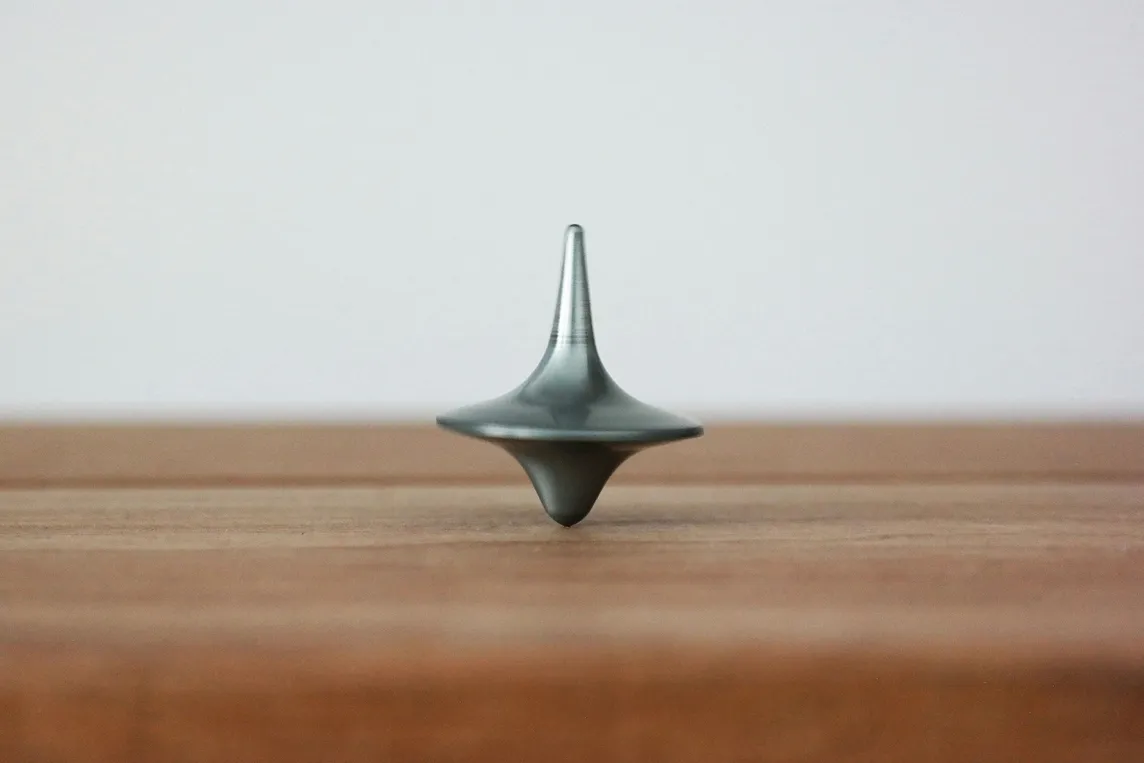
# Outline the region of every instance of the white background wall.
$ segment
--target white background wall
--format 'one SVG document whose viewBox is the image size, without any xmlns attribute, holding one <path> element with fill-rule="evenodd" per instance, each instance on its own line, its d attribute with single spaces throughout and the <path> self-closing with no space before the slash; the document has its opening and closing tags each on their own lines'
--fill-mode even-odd
<svg viewBox="0 0 1144 763">
<path fill-rule="evenodd" d="M 532 370 L 547 337 L 565 224 L 585 225 L 600 349 L 616 380 L 643 400 L 707 415 L 835 416 L 1135 415 L 1144 413 L 1144 3 L 1138 0 L 808 1 L 348 2 L 0 0 L 0 415 L 418 416 L 506 392 Z"/>
</svg>

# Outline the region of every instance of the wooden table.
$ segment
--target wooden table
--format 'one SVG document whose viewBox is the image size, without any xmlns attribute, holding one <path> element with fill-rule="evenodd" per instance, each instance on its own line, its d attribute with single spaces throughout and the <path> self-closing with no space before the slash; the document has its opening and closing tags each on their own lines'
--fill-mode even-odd
<svg viewBox="0 0 1144 763">
<path fill-rule="evenodd" d="M 527 486 L 514 485 L 85 489 L 19 488 L 0 491 L 0 761 L 197 761 L 779 761 L 1144 761 L 1144 483 L 999 484 L 613 485 L 584 524 L 568 530 L 546 520 Z"/>
</svg>

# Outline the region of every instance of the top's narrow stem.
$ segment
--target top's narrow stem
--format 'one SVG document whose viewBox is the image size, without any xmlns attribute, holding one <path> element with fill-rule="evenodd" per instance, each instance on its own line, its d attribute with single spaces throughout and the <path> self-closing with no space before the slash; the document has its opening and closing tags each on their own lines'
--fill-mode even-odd
<svg viewBox="0 0 1144 763">
<path fill-rule="evenodd" d="M 577 344 L 594 345 L 594 335 L 585 255 L 584 232 L 580 226 L 574 224 L 567 227 L 561 279 L 551 337 L 552 344 Z"/>
</svg>

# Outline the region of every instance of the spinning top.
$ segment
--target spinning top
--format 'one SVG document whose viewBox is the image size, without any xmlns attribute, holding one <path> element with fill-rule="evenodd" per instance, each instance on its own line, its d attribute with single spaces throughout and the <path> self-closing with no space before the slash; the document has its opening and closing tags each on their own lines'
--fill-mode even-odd
<svg viewBox="0 0 1144 763">
<path fill-rule="evenodd" d="M 572 224 L 566 231 L 563 263 L 554 321 L 547 349 L 535 370 L 519 387 L 499 398 L 454 410 L 436 418 L 439 426 L 500 446 L 523 466 L 550 518 L 569 528 L 586 517 L 610 476 L 628 458 L 647 447 L 702 435 L 701 424 L 638 401 L 621 389 L 604 368 L 595 344 L 582 227 Z"/>
</svg>

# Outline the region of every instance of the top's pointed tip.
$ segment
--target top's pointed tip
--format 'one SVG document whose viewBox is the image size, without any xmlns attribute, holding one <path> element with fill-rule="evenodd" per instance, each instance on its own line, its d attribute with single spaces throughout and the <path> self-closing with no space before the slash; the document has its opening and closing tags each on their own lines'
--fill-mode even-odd
<svg viewBox="0 0 1144 763">
<path fill-rule="evenodd" d="M 587 278 L 583 229 L 579 224 L 570 224 L 566 231 L 561 279 L 555 319 L 552 332 L 552 341 L 586 344 L 591 344 L 593 333 L 590 302 Z"/>
<path fill-rule="evenodd" d="M 586 287 L 586 283 L 582 283 L 586 276 L 584 272 L 585 244 L 585 238 L 583 228 L 577 224 L 572 224 L 567 227 L 564 243 L 565 274 L 569 281 L 569 287 L 576 283 L 576 288 Z"/>
</svg>

